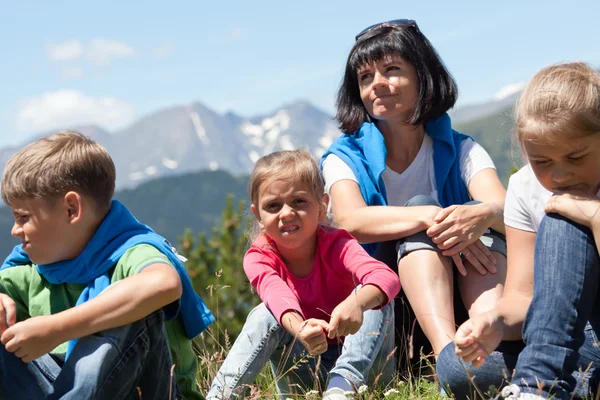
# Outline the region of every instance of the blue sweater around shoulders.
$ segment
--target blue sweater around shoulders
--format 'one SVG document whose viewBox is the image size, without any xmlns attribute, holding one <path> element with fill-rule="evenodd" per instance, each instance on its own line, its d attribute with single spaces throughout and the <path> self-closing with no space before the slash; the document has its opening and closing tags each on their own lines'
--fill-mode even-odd
<svg viewBox="0 0 600 400">
<path fill-rule="evenodd" d="M 344 161 L 352 170 L 358 181 L 362 196 L 368 206 L 388 204 L 387 195 L 382 177 L 382 173 L 386 168 L 387 151 L 383 136 L 375 124 L 371 122 L 364 122 L 359 130 L 351 134 L 344 134 L 337 139 L 324 154 L 321 159 L 321 169 L 323 161 L 330 154 L 334 154 Z M 426 133 L 433 139 L 434 172 L 438 193 L 438 200 L 443 208 L 455 204 L 463 204 L 469 201 L 470 197 L 466 186 L 461 176 L 460 165 L 460 152 L 462 140 L 473 139 L 452 129 L 450 117 L 445 114 L 425 124 Z M 371 243 L 362 245 L 373 256 L 378 243 Z"/>
</svg>

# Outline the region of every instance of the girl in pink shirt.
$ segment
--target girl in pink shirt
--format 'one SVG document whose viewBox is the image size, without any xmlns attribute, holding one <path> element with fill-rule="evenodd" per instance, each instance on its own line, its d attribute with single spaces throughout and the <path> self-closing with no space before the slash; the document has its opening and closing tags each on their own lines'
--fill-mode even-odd
<svg viewBox="0 0 600 400">
<path fill-rule="evenodd" d="M 296 388 L 321 390 L 328 381 L 323 399 L 349 399 L 358 388 L 380 374 L 379 383 L 386 383 L 394 373 L 393 340 L 393 309 L 390 302 L 401 289 L 397 275 L 384 264 L 370 257 L 355 239 L 346 232 L 325 225 L 328 199 L 318 167 L 308 152 L 299 150 L 275 152 L 258 160 L 251 178 L 249 188 L 252 210 L 260 231 L 244 258 L 244 270 L 263 303 L 251 311 L 241 332 L 212 384 L 208 399 L 243 396 L 244 384 L 251 384 L 266 364 L 270 361 L 281 397 L 293 395 Z"/>
</svg>

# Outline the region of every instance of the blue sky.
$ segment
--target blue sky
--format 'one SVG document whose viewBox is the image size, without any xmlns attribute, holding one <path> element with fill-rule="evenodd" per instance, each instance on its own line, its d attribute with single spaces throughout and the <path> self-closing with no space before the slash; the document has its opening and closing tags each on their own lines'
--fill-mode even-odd
<svg viewBox="0 0 600 400">
<path fill-rule="evenodd" d="M 460 92 L 459 105 L 489 100 L 506 86 L 525 81 L 542 66 L 563 61 L 585 61 L 599 67 L 600 1 L 410 1 L 239 1 L 147 1 L 143 2 L 105 1 L 57 1 L 50 2 L 5 2 L 0 13 L 0 146 L 18 144 L 34 134 L 85 123 L 97 123 L 111 130 L 122 128 L 140 117 L 159 109 L 199 101 L 217 112 L 231 111 L 244 116 L 267 114 L 281 106 L 303 98 L 329 112 L 333 112 L 333 102 L 346 57 L 356 33 L 370 24 L 396 18 L 413 18 L 434 45 L 457 80 Z"/>
</svg>

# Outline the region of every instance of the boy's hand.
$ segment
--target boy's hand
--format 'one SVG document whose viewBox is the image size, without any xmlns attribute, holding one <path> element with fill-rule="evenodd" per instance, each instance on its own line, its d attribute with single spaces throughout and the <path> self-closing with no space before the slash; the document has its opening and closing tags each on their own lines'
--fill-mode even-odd
<svg viewBox="0 0 600 400">
<path fill-rule="evenodd" d="M 5 294 L 0 293 L 0 335 L 2 335 L 8 328 L 16 323 L 16 304 L 12 298 Z"/>
<path fill-rule="evenodd" d="M 576 194 L 564 193 L 553 195 L 546 204 L 545 209 L 545 213 L 557 213 L 579 224 L 584 225 L 590 228 L 595 224 L 600 224 L 600 198 L 584 194 Z"/>
<path fill-rule="evenodd" d="M 63 342 L 58 336 L 53 326 L 54 321 L 52 316 L 37 316 L 15 324 L 9 328 L 1 335 L 0 340 L 5 347 L 7 351 L 12 352 L 24 362 L 29 362 L 51 351 Z"/>
<path fill-rule="evenodd" d="M 336 337 L 343 337 L 357 332 L 363 324 L 363 311 L 358 301 L 356 293 L 354 292 L 333 310 L 328 327 L 328 338 L 332 339 Z"/>
<path fill-rule="evenodd" d="M 328 347 L 327 341 L 325 333 L 327 328 L 327 324 L 325 321 L 318 319 L 312 318 L 302 322 L 302 327 L 296 336 L 301 342 L 309 353 L 314 356 L 324 353 Z"/>
</svg>

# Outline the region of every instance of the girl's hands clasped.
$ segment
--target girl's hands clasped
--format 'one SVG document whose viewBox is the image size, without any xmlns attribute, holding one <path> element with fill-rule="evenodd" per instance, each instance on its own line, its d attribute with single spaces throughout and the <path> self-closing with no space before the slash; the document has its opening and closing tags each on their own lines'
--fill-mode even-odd
<svg viewBox="0 0 600 400">
<path fill-rule="evenodd" d="M 476 268 L 479 273 L 484 275 L 488 272 L 496 273 L 496 260 L 487 247 L 479 240 L 489 227 L 488 216 L 481 213 L 477 205 L 452 205 L 439 211 L 434 220 L 434 224 L 425 232 L 442 251 L 443 255 L 452 257 L 457 268 L 462 275 L 467 275 L 460 253 Z"/>
</svg>

